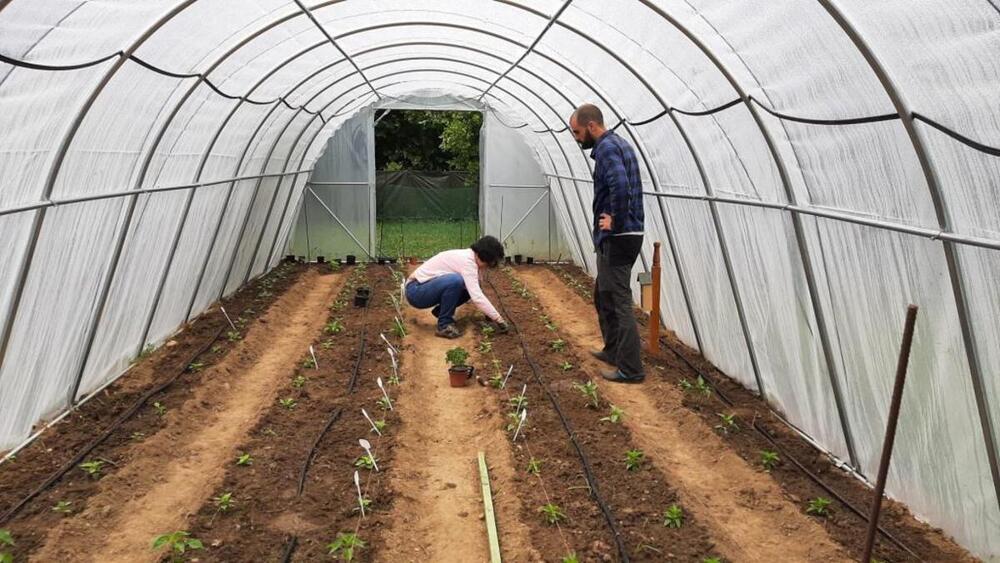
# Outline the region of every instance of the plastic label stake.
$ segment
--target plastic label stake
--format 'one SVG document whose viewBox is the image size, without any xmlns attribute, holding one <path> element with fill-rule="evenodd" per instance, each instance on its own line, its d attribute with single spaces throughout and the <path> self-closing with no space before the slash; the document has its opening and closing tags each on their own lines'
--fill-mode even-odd
<svg viewBox="0 0 1000 563">
<path fill-rule="evenodd" d="M 223 314 L 230 325 L 233 331 L 238 331 L 237 327 L 235 325 L 226 311 L 224 307 L 220 306 L 220 309 Z"/>
<path fill-rule="evenodd" d="M 362 517 L 364 517 L 365 513 L 364 498 L 360 486 L 359 472 L 356 469 L 354 472 L 354 482 L 356 486 L 357 491 L 359 500 L 359 504 Z"/>
<path fill-rule="evenodd" d="M 524 405 L 524 397 L 526 393 L 526 384 L 524 384 L 522 388 L 522 391 L 519 398 L 518 404 L 520 405 Z"/>
<path fill-rule="evenodd" d="M 318 362 L 315 355 L 313 346 L 311 345 L 310 345 L 309 349 L 314 365 L 314 369 L 318 371 Z"/>
<path fill-rule="evenodd" d="M 359 439 L 359 443 L 371 460 L 374 468 L 377 471 L 379 471 L 375 458 L 371 451 L 371 444 L 367 440 L 362 438 L 363 439 Z"/>
<path fill-rule="evenodd" d="M 390 342 L 385 336 L 384 333 L 380 333 L 380 337 L 385 343 L 390 351 L 390 356 L 395 356 L 399 352 Z"/>
<path fill-rule="evenodd" d="M 384 387 L 381 377 L 377 377 L 377 384 L 380 389 L 383 393 L 389 407 L 389 410 L 394 410 L 392 404 L 391 400 L 388 395 Z"/>
<path fill-rule="evenodd" d="M 514 435 L 511 441 L 516 441 L 520 431 L 526 419 L 527 413 L 526 408 L 521 411 L 519 424 L 518 425 Z"/>
<path fill-rule="evenodd" d="M 505 377 L 501 385 L 501 388 L 505 388 L 506 384 L 512 373 L 514 367 L 513 364 L 511 364 Z"/>
<path fill-rule="evenodd" d="M 364 417 L 370 424 L 373 430 L 380 436 L 382 435 L 380 431 L 377 427 L 364 408 L 362 408 L 361 411 Z"/>
</svg>

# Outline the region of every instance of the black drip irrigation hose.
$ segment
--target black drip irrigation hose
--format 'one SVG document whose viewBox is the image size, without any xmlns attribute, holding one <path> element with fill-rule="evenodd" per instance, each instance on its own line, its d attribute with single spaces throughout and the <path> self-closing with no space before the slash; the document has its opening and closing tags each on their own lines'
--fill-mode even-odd
<svg viewBox="0 0 1000 563">
<path fill-rule="evenodd" d="M 323 428 L 316 437 L 308 453 L 301 469 L 296 492 L 296 497 L 301 497 L 304 491 L 307 474 L 320 443 L 325 436 L 342 415 L 342 408 L 337 408 L 332 412 Z M 352 370 L 352 374 L 348 384 L 348 395 L 352 395 L 355 391 L 361 365 L 366 353 L 366 342 L 368 323 L 368 311 L 372 300 L 371 296 L 363 308 L 363 323 L 360 336 L 359 353 Z M 281 559 L 282 563 L 290 563 L 298 542 L 298 535 L 290 535 Z"/>
<path fill-rule="evenodd" d="M 605 520 L 612 531 L 621 562 L 626 563 L 630 561 L 621 532 L 609 507 L 601 495 L 598 486 L 596 477 L 593 472 L 588 457 L 580 445 L 570 424 L 563 412 L 556 398 L 542 377 L 539 369 L 530 355 L 522 334 L 507 310 L 503 301 L 492 280 L 487 280 L 490 286 L 496 295 L 504 319 L 517 334 L 524 358 L 531 369 L 538 385 L 542 388 L 557 414 L 561 423 L 577 453 L 584 471 L 584 475 L 592 497 L 598 505 Z"/>
<path fill-rule="evenodd" d="M 813 482 L 867 523 L 871 520 L 868 516 L 807 468 L 797 459 L 786 451 L 771 436 L 755 419 L 752 423 L 753 428 L 772 445 L 783 458 L 787 459 Z M 675 355 L 689 368 L 699 375 L 712 389 L 722 402 L 731 407 L 736 405 L 715 383 L 705 372 L 691 362 L 681 352 L 671 345 L 665 337 L 661 337 L 659 342 Z M 910 548 L 891 534 L 880 525 L 877 530 L 889 541 L 912 556 L 919 561 L 924 560 Z M 779 415 L 780 420 L 785 421 Z"/>
<path fill-rule="evenodd" d="M 182 368 L 168 379 L 144 393 L 136 402 L 119 416 L 105 431 L 74 455 L 70 460 L 51 475 L 39 486 L 0 517 L 0 524 L 6 523 L 17 514 L 35 498 L 56 483 L 67 473 L 83 461 L 85 457 L 109 438 L 119 427 L 130 419 L 155 395 L 163 391 L 174 383 L 182 375 L 188 371 L 188 366 L 193 363 L 217 341 L 227 329 L 228 325 L 224 324 L 205 345 L 194 353 L 189 361 L 183 364 Z"/>
</svg>

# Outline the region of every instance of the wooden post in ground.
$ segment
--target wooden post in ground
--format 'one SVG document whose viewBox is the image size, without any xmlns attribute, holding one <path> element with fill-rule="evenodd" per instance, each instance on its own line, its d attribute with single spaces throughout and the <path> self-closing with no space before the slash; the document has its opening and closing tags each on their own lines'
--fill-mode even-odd
<svg viewBox="0 0 1000 563">
<path fill-rule="evenodd" d="M 660 309 L 660 279 L 661 273 L 660 250 L 661 242 L 654 242 L 653 258 L 651 274 L 651 310 L 648 324 L 649 328 L 648 351 L 651 355 L 658 355 L 659 349 Z"/>
</svg>

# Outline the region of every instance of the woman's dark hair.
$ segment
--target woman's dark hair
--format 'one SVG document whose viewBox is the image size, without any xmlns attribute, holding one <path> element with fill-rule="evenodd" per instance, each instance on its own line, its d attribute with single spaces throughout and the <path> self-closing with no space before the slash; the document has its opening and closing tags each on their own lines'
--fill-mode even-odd
<svg viewBox="0 0 1000 563">
<path fill-rule="evenodd" d="M 492 236 L 484 236 L 471 245 L 471 248 L 480 260 L 485 263 L 490 267 L 496 267 L 504 256 L 504 248 L 498 239 Z"/>
</svg>

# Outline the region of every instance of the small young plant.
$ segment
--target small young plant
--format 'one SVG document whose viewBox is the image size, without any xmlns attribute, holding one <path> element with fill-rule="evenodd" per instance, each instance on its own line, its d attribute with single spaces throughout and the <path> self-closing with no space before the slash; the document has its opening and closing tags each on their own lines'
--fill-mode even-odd
<svg viewBox="0 0 1000 563">
<path fill-rule="evenodd" d="M 585 383 L 576 383 L 572 386 L 579 391 L 588 402 L 588 406 L 595 408 L 599 407 L 598 387 L 593 381 L 588 381 Z"/>
<path fill-rule="evenodd" d="M 620 423 L 624 416 L 624 411 L 620 408 L 612 404 L 610 407 L 610 412 L 609 416 L 603 417 L 600 419 L 601 421 L 610 422 L 614 424 Z"/>
<path fill-rule="evenodd" d="M 723 563 L 723 559 L 716 557 L 703 558 L 702 563 Z"/>
<path fill-rule="evenodd" d="M 558 329 L 558 325 L 551 321 L 546 321 L 545 325 L 547 329 L 553 332 L 557 331 Z"/>
<path fill-rule="evenodd" d="M 171 555 L 172 561 L 183 561 L 185 553 L 190 550 L 200 550 L 204 547 L 202 541 L 192 537 L 188 531 L 177 531 L 171 533 L 160 535 L 153 540 L 152 547 L 153 550 L 158 550 L 166 548 Z"/>
<path fill-rule="evenodd" d="M 159 402 L 154 402 L 152 405 L 157 415 L 161 417 L 165 416 L 167 410 L 165 406 Z"/>
<path fill-rule="evenodd" d="M 407 332 L 404 325 L 397 315 L 394 319 L 394 324 L 392 330 L 393 334 L 399 338 L 404 338 L 407 334 Z"/>
<path fill-rule="evenodd" d="M 137 360 L 141 360 L 151 355 L 155 350 L 155 346 L 152 344 L 147 344 L 142 350 L 137 357 Z"/>
<path fill-rule="evenodd" d="M 537 509 L 542 515 L 544 521 L 550 525 L 555 525 L 565 520 L 566 517 L 559 506 L 552 503 L 548 503 Z"/>
<path fill-rule="evenodd" d="M 580 563 L 580 559 L 575 552 L 571 552 L 571 553 L 565 556 L 560 559 L 560 563 Z"/>
<path fill-rule="evenodd" d="M 507 415 L 508 423 L 505 428 L 507 432 L 511 432 L 515 431 L 520 422 L 520 412 L 516 410 L 510 411 Z"/>
<path fill-rule="evenodd" d="M 683 378 L 677 383 L 683 392 L 688 392 L 694 390 L 694 386 L 687 378 Z"/>
<path fill-rule="evenodd" d="M 377 405 L 383 410 L 391 410 L 391 403 L 389 399 L 384 395 L 378 400 Z"/>
<path fill-rule="evenodd" d="M 307 357 L 303 362 L 302 366 L 306 369 L 314 369 L 316 368 L 316 364 L 315 360 L 311 357 Z"/>
<path fill-rule="evenodd" d="M 99 460 L 91 460 L 80 464 L 79 467 L 93 479 L 98 479 L 101 475 L 102 469 L 106 462 Z"/>
<path fill-rule="evenodd" d="M 488 340 L 493 336 L 495 332 L 495 328 L 489 324 L 485 324 L 480 328 L 484 338 Z"/>
<path fill-rule="evenodd" d="M 456 347 L 446 351 L 446 360 L 449 365 L 454 366 L 465 366 L 469 355 L 465 349 L 461 347 Z"/>
<path fill-rule="evenodd" d="M 550 342 L 551 349 L 557 352 L 562 352 L 565 348 L 567 344 L 565 340 L 561 339 L 557 339 Z"/>
<path fill-rule="evenodd" d="M 395 385 L 397 386 L 401 384 L 399 376 L 395 373 L 391 374 L 393 375 L 388 376 L 387 381 L 390 385 Z"/>
<path fill-rule="evenodd" d="M 664 511 L 663 516 L 664 519 L 663 523 L 665 527 L 674 528 L 681 528 L 684 521 L 684 513 L 682 508 L 676 504 L 672 504 L 668 509 Z"/>
<path fill-rule="evenodd" d="M 226 334 L 227 338 L 229 342 L 236 342 L 242 338 L 241 332 L 234 330 L 229 330 Z"/>
<path fill-rule="evenodd" d="M 739 431 L 739 427 L 735 421 L 735 414 L 731 414 L 717 413 L 722 422 L 714 427 L 725 435 Z"/>
<path fill-rule="evenodd" d="M 203 362 L 191 362 L 187 367 L 188 372 L 198 372 L 206 366 Z"/>
<path fill-rule="evenodd" d="M 813 514 L 817 516 L 825 517 L 829 515 L 829 507 L 831 503 L 831 500 L 824 497 L 817 497 L 808 501 L 808 505 L 806 509 L 806 514 Z"/>
<path fill-rule="evenodd" d="M 373 432 L 377 429 L 378 432 L 380 433 L 386 428 L 387 422 L 384 420 L 373 420 L 374 427 Z"/>
<path fill-rule="evenodd" d="M 707 383 L 703 377 L 699 375 L 696 381 L 695 386 L 698 391 L 706 397 L 711 396 L 712 392 L 712 389 Z"/>
<path fill-rule="evenodd" d="M 324 328 L 324 331 L 329 334 L 336 334 L 342 332 L 344 328 L 344 326 L 340 320 L 341 319 L 334 319 L 327 323 Z"/>
<path fill-rule="evenodd" d="M 564 371 L 568 371 L 573 370 L 574 366 L 571 362 L 567 361 L 564 361 L 559 367 Z"/>
<path fill-rule="evenodd" d="M 54 505 L 51 510 L 58 513 L 64 514 L 68 514 L 72 512 L 72 502 L 68 501 L 61 500 Z"/>
<path fill-rule="evenodd" d="M 489 381 L 489 385 L 493 388 L 498 389 L 502 388 L 503 384 L 503 380 L 504 378 L 502 374 L 497 374 L 490 377 Z"/>
<path fill-rule="evenodd" d="M 235 501 L 233 499 L 232 492 L 226 492 L 219 496 L 212 499 L 219 512 L 228 512 L 235 505 Z"/>
<path fill-rule="evenodd" d="M 480 353 L 487 354 L 492 352 L 493 348 L 493 343 L 488 340 L 483 340 L 478 346 L 478 350 Z"/>
<path fill-rule="evenodd" d="M 354 464 L 357 467 L 367 469 L 369 470 L 374 469 L 377 459 L 372 456 L 368 454 L 364 454 L 357 459 Z"/>
<path fill-rule="evenodd" d="M 287 410 L 293 410 L 297 406 L 297 402 L 293 398 L 289 397 L 287 398 L 283 398 L 279 400 L 280 405 Z"/>
<path fill-rule="evenodd" d="M 333 345 L 333 340 L 331 339 L 325 339 L 321 344 L 322 349 L 327 350 L 331 349 Z"/>
<path fill-rule="evenodd" d="M 353 508 L 351 512 L 356 512 L 360 511 L 362 506 L 366 512 L 370 509 L 372 502 L 368 497 L 362 497 L 360 500 L 359 506 Z"/>
<path fill-rule="evenodd" d="M 626 452 L 625 463 L 626 469 L 630 471 L 637 470 L 641 467 L 642 462 L 644 458 L 644 453 L 640 450 L 630 450 Z"/>
<path fill-rule="evenodd" d="M 529 461 L 527 467 L 527 473 L 534 475 L 539 475 L 541 469 L 542 461 L 532 457 Z"/>
<path fill-rule="evenodd" d="M 512 408 L 514 408 L 515 412 L 522 410 L 527 406 L 528 402 L 527 398 L 521 395 L 517 395 L 510 398 L 509 402 Z"/>
<path fill-rule="evenodd" d="M 216 344 L 211 347 L 210 352 L 214 354 L 215 354 L 219 353 L 222 349 L 221 345 Z"/>
<path fill-rule="evenodd" d="M 307 381 L 306 377 L 302 375 L 298 375 L 293 379 L 291 383 L 292 387 L 297 389 L 301 388 L 305 385 Z"/>
<path fill-rule="evenodd" d="M 3 551 L 7 548 L 15 546 L 15 543 L 9 530 L 4 529 L 0 529 L 0 563 L 14 563 L 13 554 Z"/>
<path fill-rule="evenodd" d="M 346 562 L 350 562 L 354 559 L 356 550 L 359 551 L 366 547 L 365 543 L 356 533 L 339 533 L 334 541 L 327 545 L 328 554 L 339 558 Z"/>
<path fill-rule="evenodd" d="M 236 465 L 241 466 L 249 466 L 253 464 L 253 459 L 250 453 L 243 453 L 237 458 Z"/>
<path fill-rule="evenodd" d="M 773 451 L 763 450 L 760 452 L 761 464 L 766 471 L 770 471 L 781 461 L 779 455 Z"/>
<path fill-rule="evenodd" d="M 145 434 L 144 433 L 139 431 L 134 431 L 130 436 L 131 439 L 135 441 L 139 441 L 145 438 Z"/>
</svg>

